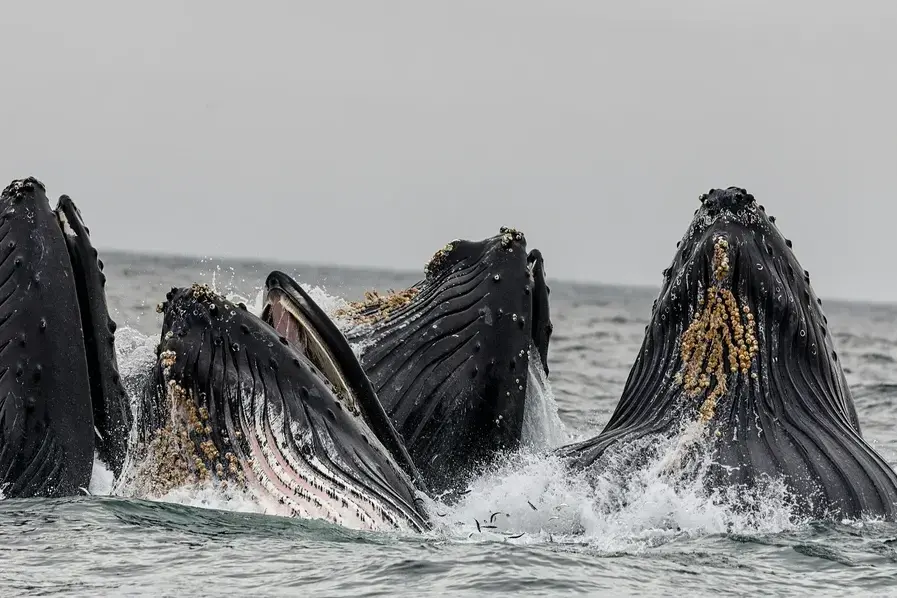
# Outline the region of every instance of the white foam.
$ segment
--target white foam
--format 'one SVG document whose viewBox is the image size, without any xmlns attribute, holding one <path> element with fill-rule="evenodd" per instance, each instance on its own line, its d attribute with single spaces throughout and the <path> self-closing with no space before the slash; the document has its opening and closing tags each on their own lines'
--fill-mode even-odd
<svg viewBox="0 0 897 598">
<path fill-rule="evenodd" d="M 332 319 L 338 310 L 348 308 L 349 304 L 346 300 L 340 297 L 329 294 L 325 287 L 302 284 L 301 286 L 326 314 Z"/>
<path fill-rule="evenodd" d="M 783 484 L 772 483 L 755 491 L 732 489 L 722 492 L 709 492 L 704 488 L 703 471 L 710 462 L 700 456 L 690 471 L 698 473 L 688 482 L 665 473 L 666 457 L 678 440 L 649 438 L 607 453 L 600 473 L 593 470 L 585 474 L 571 474 L 557 456 L 522 452 L 470 483 L 469 493 L 453 506 L 437 505 L 438 532 L 455 539 L 486 540 L 503 539 L 517 543 L 552 542 L 585 544 L 602 551 L 641 550 L 683 534 L 699 535 L 737 531 L 771 533 L 793 528 L 796 524 L 786 504 L 787 494 Z M 645 450 L 653 455 L 645 466 L 633 467 L 633 456 Z M 495 513 L 493 524 L 497 529 L 486 528 Z"/>
<path fill-rule="evenodd" d="M 210 273 L 211 279 L 209 286 L 216 292 L 232 303 L 244 303 L 249 311 L 260 318 L 265 305 L 266 290 L 264 285 L 255 287 L 248 296 L 237 290 L 247 288 L 247 281 L 243 279 L 237 280 L 233 267 L 228 269 L 230 274 L 229 278 L 223 273 L 220 264 Z M 325 287 L 300 283 L 298 275 L 295 280 L 312 299 L 329 317 L 333 318 L 335 313 L 339 310 L 348 307 L 348 301 L 338 296 L 329 294 Z"/>
<path fill-rule="evenodd" d="M 96 455 L 95 456 L 91 477 L 88 490 L 91 495 L 107 495 L 111 494 L 114 481 L 114 475 L 105 463 Z"/>
<path fill-rule="evenodd" d="M 205 482 L 173 489 L 164 495 L 159 497 L 149 496 L 145 499 L 161 502 L 173 503 L 191 507 L 237 512 L 267 514 L 280 514 L 271 506 L 266 506 L 252 494 L 241 490 L 227 490 L 212 482 Z"/>
<path fill-rule="evenodd" d="M 534 452 L 551 449 L 560 446 L 569 440 L 566 428 L 559 416 L 557 403 L 551 386 L 543 368 L 539 354 L 535 347 L 531 346 L 529 350 L 529 361 L 527 387 L 522 436 L 522 445 Z"/>
</svg>

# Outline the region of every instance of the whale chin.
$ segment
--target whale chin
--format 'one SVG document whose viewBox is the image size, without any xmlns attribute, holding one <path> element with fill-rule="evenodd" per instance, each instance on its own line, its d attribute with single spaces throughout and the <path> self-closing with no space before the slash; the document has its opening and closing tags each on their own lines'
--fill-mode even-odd
<svg viewBox="0 0 897 598">
<path fill-rule="evenodd" d="M 442 494 L 462 487 L 476 471 L 492 462 L 500 454 L 518 449 L 521 438 L 530 362 L 539 362 L 546 371 L 551 328 L 542 254 L 537 250 L 527 251 L 523 233 L 504 227 L 498 235 L 481 241 L 454 241 L 437 252 L 426 266 L 424 279 L 409 289 L 384 295 L 373 293 L 336 315 L 346 324 L 346 338 L 361 351 L 361 363 L 375 391 L 431 491 Z"/>
<path fill-rule="evenodd" d="M 812 290 L 809 274 L 801 267 L 788 241 L 751 195 L 736 187 L 703 195 L 701 204 L 668 269 L 640 350 L 613 415 L 598 437 L 560 449 L 575 469 L 603 467 L 601 458 L 610 448 L 653 435 L 692 440 L 677 445 L 677 462 L 710 454 L 705 480 L 713 488 L 735 487 L 754 488 L 770 480 L 783 480 L 796 514 L 816 518 L 875 516 L 894 517 L 897 500 L 897 477 L 880 455 L 863 439 L 852 398 L 817 296 Z M 681 466 L 672 472 L 695 471 Z"/>
</svg>

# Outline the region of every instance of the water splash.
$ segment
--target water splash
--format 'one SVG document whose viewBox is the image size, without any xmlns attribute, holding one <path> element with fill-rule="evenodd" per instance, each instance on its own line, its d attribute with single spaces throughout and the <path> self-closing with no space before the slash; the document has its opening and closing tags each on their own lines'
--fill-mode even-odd
<svg viewBox="0 0 897 598">
<path fill-rule="evenodd" d="M 745 533 L 771 533 L 794 529 L 805 522 L 793 516 L 784 484 L 772 481 L 756 489 L 729 488 L 719 491 L 709 491 L 704 482 L 710 454 L 697 455 L 684 475 L 669 475 L 667 456 L 676 446 L 678 439 L 656 437 L 643 439 L 607 452 L 600 468 L 578 473 L 569 472 L 559 456 L 525 451 L 511 456 L 472 482 L 462 500 L 453 505 L 437 505 L 439 532 L 457 540 L 504 540 L 527 544 L 547 542 L 580 544 L 602 552 L 639 551 L 665 543 L 682 535 L 695 536 L 736 532 Z"/>
<path fill-rule="evenodd" d="M 209 278 L 208 283 L 211 289 L 232 303 L 236 304 L 243 303 L 251 313 L 260 317 L 264 304 L 265 291 L 264 286 L 252 285 L 244 278 L 238 278 L 235 269 L 231 267 L 222 268 L 221 264 L 216 264 L 210 271 L 200 271 L 200 279 Z M 202 258 L 201 263 L 211 262 L 211 258 Z M 246 288 L 252 289 L 248 295 L 242 294 Z M 252 296 L 256 297 L 250 300 Z"/>
<path fill-rule="evenodd" d="M 246 490 L 232 489 L 223 489 L 220 484 L 209 481 L 175 488 L 161 496 L 148 496 L 143 498 L 157 502 L 172 503 L 190 507 L 244 513 L 254 513 L 281 516 L 282 512 L 271 505 L 267 505 L 255 495 Z"/>
<path fill-rule="evenodd" d="M 238 283 L 232 278 L 228 284 L 222 287 L 217 286 L 217 277 L 213 271 L 211 288 L 232 303 L 242 303 L 247 306 L 247 310 L 259 317 L 262 315 L 266 299 L 266 290 L 264 285 L 254 287 L 248 296 L 243 294 L 237 289 L 245 289 L 247 285 L 244 279 Z M 306 284 L 298 283 L 312 299 L 330 318 L 334 317 L 335 312 L 348 306 L 348 302 L 340 297 L 329 294 L 325 287 Z M 299 277 L 294 278 L 299 282 Z"/>
<path fill-rule="evenodd" d="M 538 351 L 531 344 L 529 361 L 526 399 L 522 435 L 522 445 L 533 453 L 558 447 L 570 440 L 565 426 L 561 420 L 555 396 L 541 362 Z"/>
<path fill-rule="evenodd" d="M 114 475 L 105 463 L 95 455 L 90 482 L 88 488 L 88 492 L 92 495 L 110 495 L 114 484 Z"/>
<path fill-rule="evenodd" d="M 328 294 L 325 287 L 301 284 L 302 287 L 326 314 L 333 320 L 334 314 L 339 310 L 348 308 L 349 304 L 346 300 L 340 297 Z"/>
</svg>

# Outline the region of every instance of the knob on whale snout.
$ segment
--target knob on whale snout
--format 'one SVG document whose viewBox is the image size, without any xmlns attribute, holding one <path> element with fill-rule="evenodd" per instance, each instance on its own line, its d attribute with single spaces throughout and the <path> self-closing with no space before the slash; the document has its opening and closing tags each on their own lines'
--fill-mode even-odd
<svg viewBox="0 0 897 598">
<path fill-rule="evenodd" d="M 700 199 L 704 207 L 709 213 L 714 214 L 724 211 L 736 212 L 748 207 L 754 202 L 754 196 L 746 192 L 744 188 L 730 187 L 724 190 L 716 189 L 712 189 L 709 193 L 702 195 Z"/>
</svg>

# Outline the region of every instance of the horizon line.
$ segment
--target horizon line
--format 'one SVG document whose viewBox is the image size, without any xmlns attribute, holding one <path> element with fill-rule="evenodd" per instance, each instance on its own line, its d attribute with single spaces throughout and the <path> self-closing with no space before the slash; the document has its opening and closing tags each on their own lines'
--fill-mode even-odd
<svg viewBox="0 0 897 598">
<path fill-rule="evenodd" d="M 286 266 L 310 266 L 316 268 L 335 268 L 354 271 L 370 271 L 423 276 L 423 272 L 418 272 L 408 267 L 368 265 L 356 263 L 346 264 L 336 262 L 292 261 L 285 259 L 237 255 L 203 255 L 187 252 L 170 252 L 163 250 L 150 251 L 118 248 L 106 245 L 101 251 L 106 252 L 148 257 L 177 258 L 192 260 L 230 260 L 254 263 L 269 262 Z M 659 291 L 662 286 L 645 283 L 632 283 L 608 282 L 599 280 L 558 277 L 553 279 L 561 284 L 597 287 L 629 288 Z M 897 299 L 854 298 L 834 295 L 830 295 L 823 299 L 827 302 L 833 302 L 875 305 L 897 305 Z"/>
</svg>

